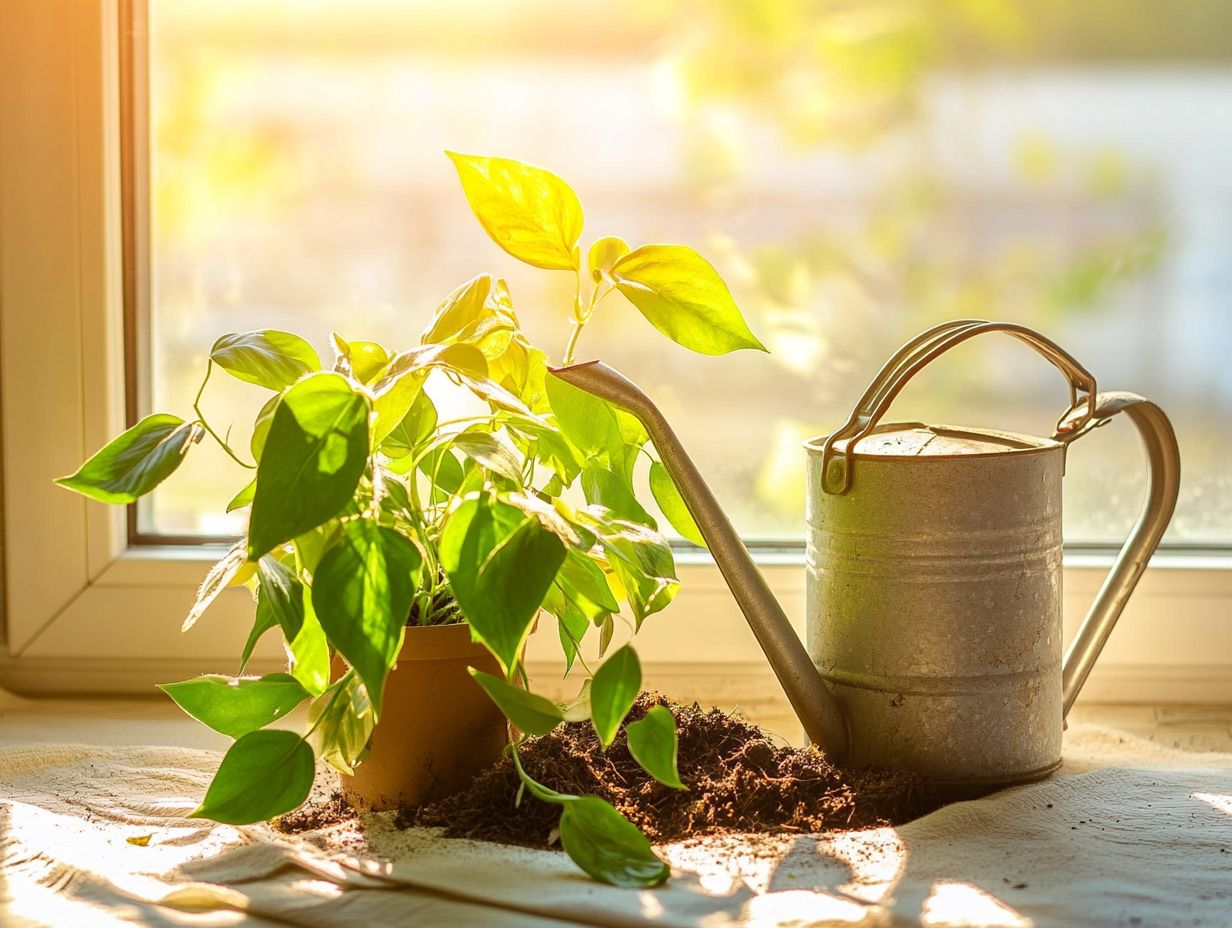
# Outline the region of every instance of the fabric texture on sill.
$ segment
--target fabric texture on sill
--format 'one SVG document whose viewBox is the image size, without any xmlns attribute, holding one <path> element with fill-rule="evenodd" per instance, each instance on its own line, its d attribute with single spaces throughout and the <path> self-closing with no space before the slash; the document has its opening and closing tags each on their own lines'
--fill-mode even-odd
<svg viewBox="0 0 1232 928">
<path fill-rule="evenodd" d="M 1030 926 L 1232 924 L 1232 754 L 1184 753 L 1098 726 L 1074 726 L 1066 735 L 1066 768 L 1050 780 L 951 806 L 897 829 L 807 836 L 713 837 L 660 847 L 675 871 L 670 884 L 650 891 L 622 890 L 590 882 L 560 853 L 441 839 L 428 830 L 397 831 L 383 814 L 290 838 L 261 825 L 238 828 L 184 819 L 202 795 L 221 757 L 213 752 L 162 746 L 13 745 L 0 752 L 0 923 L 5 926 L 268 925 L 343 928 L 409 924 L 550 926 L 648 924 L 708 928 L 822 925 Z"/>
</svg>

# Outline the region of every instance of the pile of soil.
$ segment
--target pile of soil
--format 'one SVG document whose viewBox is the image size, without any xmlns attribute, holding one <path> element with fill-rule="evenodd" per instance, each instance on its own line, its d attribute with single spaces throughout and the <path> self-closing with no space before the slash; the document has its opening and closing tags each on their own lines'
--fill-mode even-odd
<svg viewBox="0 0 1232 928">
<path fill-rule="evenodd" d="M 565 724 L 544 737 L 529 739 L 519 751 L 528 775 L 557 791 L 579 795 L 596 795 L 608 801 L 656 842 L 727 832 L 809 832 L 859 829 L 902 824 L 941 805 L 919 778 L 895 770 L 836 768 L 816 749 L 778 746 L 758 728 L 720 710 L 676 705 L 655 694 L 642 694 L 626 722 L 637 721 L 654 705 L 666 705 L 676 718 L 679 743 L 677 767 L 688 791 L 674 790 L 657 782 L 642 770 L 628 750 L 623 728 L 605 752 L 589 722 Z M 525 794 L 518 805 L 519 778 L 507 757 L 481 775 L 466 791 L 428 806 L 400 810 L 394 822 L 400 827 L 443 826 L 445 835 L 542 848 L 551 844 L 561 809 Z"/>
</svg>

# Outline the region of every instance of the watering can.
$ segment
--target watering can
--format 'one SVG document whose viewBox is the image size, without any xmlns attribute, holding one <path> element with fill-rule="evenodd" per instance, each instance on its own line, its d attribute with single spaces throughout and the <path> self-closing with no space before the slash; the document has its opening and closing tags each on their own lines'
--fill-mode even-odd
<svg viewBox="0 0 1232 928">
<path fill-rule="evenodd" d="M 1061 347 L 1026 326 L 965 318 L 933 327 L 907 343 L 883 366 L 841 429 L 807 442 L 807 647 L 799 640 L 755 562 L 661 412 L 635 384 L 600 361 L 553 369 L 552 374 L 635 415 L 646 429 L 811 741 L 838 763 L 887 766 L 917 772 L 944 789 L 978 791 L 1045 777 L 1060 765 L 1063 722 L 1172 517 L 1179 488 L 1180 454 L 1170 422 L 1158 405 L 1130 392 L 1097 393 L 1094 377 Z M 989 331 L 1006 333 L 1030 345 L 1062 372 L 1070 386 L 1070 403 L 1050 438 L 910 422 L 881 423 L 887 408 L 914 374 L 954 346 Z M 1124 411 L 1135 425 L 1146 450 L 1150 483 L 1142 513 L 1062 660 L 1062 477 L 1069 444 Z"/>
</svg>

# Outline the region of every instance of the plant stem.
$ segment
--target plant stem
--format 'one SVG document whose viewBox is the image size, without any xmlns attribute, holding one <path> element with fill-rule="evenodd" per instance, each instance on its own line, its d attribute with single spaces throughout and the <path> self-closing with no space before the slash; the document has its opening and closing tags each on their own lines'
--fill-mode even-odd
<svg viewBox="0 0 1232 928">
<path fill-rule="evenodd" d="M 610 286 L 600 294 L 600 288 L 598 284 L 592 289 L 586 310 L 582 313 L 580 301 L 580 276 L 579 279 L 579 293 L 575 293 L 575 308 L 572 331 L 565 347 L 562 365 L 567 366 L 573 362 L 574 354 L 581 331 L 593 315 L 598 305 L 613 290 Z"/>
<path fill-rule="evenodd" d="M 256 465 L 247 463 L 239 458 L 227 443 L 225 439 L 219 436 L 206 420 L 200 408 L 200 402 L 213 367 L 213 363 L 211 359 L 207 364 L 205 376 L 194 400 L 192 407 L 197 416 L 197 421 L 206 431 L 235 462 L 246 469 L 256 469 Z"/>
<path fill-rule="evenodd" d="M 572 331 L 565 347 L 562 365 L 567 366 L 573 363 L 573 357 L 577 342 L 585 323 L 575 319 L 572 323 L 573 327 Z"/>
</svg>

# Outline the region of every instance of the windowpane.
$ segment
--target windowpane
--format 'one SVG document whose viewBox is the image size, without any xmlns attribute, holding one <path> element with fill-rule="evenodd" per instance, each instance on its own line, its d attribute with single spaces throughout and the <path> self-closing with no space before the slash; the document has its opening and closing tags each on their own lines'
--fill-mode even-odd
<svg viewBox="0 0 1232 928">
<path fill-rule="evenodd" d="M 1172 543 L 1232 543 L 1232 173 L 1232 28 L 1219 2 L 1187 4 L 1191 17 L 1169 17 L 1153 2 L 1078 5 L 999 2 L 940 4 L 662 4 L 575 1 L 504 5 L 458 0 L 184 4 L 151 0 L 149 71 L 149 357 L 142 371 L 154 409 L 190 409 L 210 344 L 220 333 L 272 326 L 305 334 L 328 356 L 328 332 L 411 347 L 442 296 L 478 272 L 505 276 L 526 329 L 550 351 L 564 346 L 573 276 L 522 266 L 492 244 L 472 218 L 443 149 L 514 157 L 550 166 L 577 190 L 586 210 L 585 244 L 599 235 L 694 244 L 719 267 L 771 353 L 698 358 L 655 335 L 632 307 L 612 297 L 583 336 L 581 356 L 600 356 L 640 381 L 667 412 L 742 531 L 757 539 L 798 540 L 803 533 L 803 438 L 836 428 L 885 357 L 912 334 L 948 317 L 980 316 L 1026 322 L 1051 335 L 1093 371 L 1104 389 L 1128 389 L 1154 398 L 1174 417 L 1186 470 Z M 1057 372 L 1015 341 L 988 335 L 940 360 L 902 395 L 893 417 L 1047 433 L 1067 402 Z M 1131 427 L 1119 422 L 1071 448 L 1066 496 L 1068 539 L 1108 543 L 1123 536 L 1138 511 L 1143 466 Z M 244 517 L 218 515 L 245 475 L 205 444 L 139 514 L 146 533 L 237 533 Z M 206 390 L 205 412 L 242 447 L 262 397 L 221 375 Z"/>
</svg>

